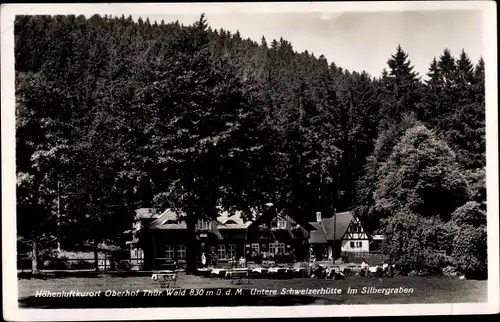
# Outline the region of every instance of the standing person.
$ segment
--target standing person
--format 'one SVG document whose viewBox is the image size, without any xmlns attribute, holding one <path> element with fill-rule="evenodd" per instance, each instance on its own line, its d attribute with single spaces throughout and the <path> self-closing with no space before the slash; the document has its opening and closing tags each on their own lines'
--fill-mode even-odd
<svg viewBox="0 0 500 322">
<path fill-rule="evenodd" d="M 203 269 L 204 268 L 206 268 L 207 260 L 205 253 L 203 252 L 201 256 L 201 261 Z"/>
<path fill-rule="evenodd" d="M 393 277 L 394 273 L 393 268 L 394 270 L 394 265 L 389 262 L 387 268 L 386 275 L 389 277 Z"/>
</svg>

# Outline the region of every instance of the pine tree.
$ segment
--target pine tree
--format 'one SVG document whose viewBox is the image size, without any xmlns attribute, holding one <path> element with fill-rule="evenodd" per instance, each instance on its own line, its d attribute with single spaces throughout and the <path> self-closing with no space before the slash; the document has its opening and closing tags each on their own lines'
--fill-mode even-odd
<svg viewBox="0 0 500 322">
<path fill-rule="evenodd" d="M 466 53 L 463 50 L 457 62 L 455 79 L 453 87 L 454 91 L 453 102 L 454 100 L 454 110 L 450 112 L 450 116 L 446 123 L 447 127 L 443 131 L 447 139 L 457 152 L 459 161 L 465 168 L 470 169 L 485 167 L 485 111 L 484 100 L 481 100 L 482 95 L 484 98 L 484 92 L 476 94 L 477 89 L 481 88 L 481 80 L 475 81 L 473 66 Z"/>
<path fill-rule="evenodd" d="M 386 82 L 387 97 L 381 97 L 385 102 L 382 112 L 385 117 L 383 123 L 388 124 L 401 120 L 402 116 L 415 111 L 415 105 L 419 102 L 421 93 L 421 85 L 419 81 L 418 74 L 414 71 L 414 67 L 409 59 L 408 55 L 399 44 L 397 48 L 396 53 L 391 56 L 387 63 L 389 70 Z"/>
</svg>

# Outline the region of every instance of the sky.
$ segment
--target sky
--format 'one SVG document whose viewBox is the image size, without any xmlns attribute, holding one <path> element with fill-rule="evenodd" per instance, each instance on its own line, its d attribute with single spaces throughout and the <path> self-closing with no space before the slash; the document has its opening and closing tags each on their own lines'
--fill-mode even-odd
<svg viewBox="0 0 500 322">
<path fill-rule="evenodd" d="M 463 48 L 475 64 L 483 54 L 482 19 L 480 10 L 439 10 L 437 11 L 340 12 L 270 13 L 207 13 L 206 17 L 209 25 L 214 29 L 224 28 L 233 32 L 239 31 L 242 36 L 260 42 L 261 37 L 265 36 L 268 43 L 281 37 L 291 42 L 295 50 L 300 52 L 307 50 L 318 58 L 322 53 L 328 61 L 348 70 L 366 71 L 376 78 L 380 75 L 390 55 L 394 53 L 398 44 L 407 52 L 417 72 L 424 77 L 434 56 L 439 57 L 446 47 L 457 57 Z M 142 19 L 149 18 L 151 22 L 164 20 L 165 22 L 178 21 L 183 24 L 191 24 L 199 19 L 200 13 L 193 12 L 188 14 L 157 14 L 141 15 Z"/>
</svg>

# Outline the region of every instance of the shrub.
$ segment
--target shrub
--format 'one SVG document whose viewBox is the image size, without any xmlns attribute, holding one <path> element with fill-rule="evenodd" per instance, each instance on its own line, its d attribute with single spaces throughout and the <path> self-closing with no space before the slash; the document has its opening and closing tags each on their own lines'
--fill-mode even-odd
<svg viewBox="0 0 500 322">
<path fill-rule="evenodd" d="M 93 269 L 94 267 L 94 263 L 91 261 L 86 260 L 82 258 L 80 258 L 76 261 L 73 261 L 71 264 L 71 268 L 74 269 Z"/>
<path fill-rule="evenodd" d="M 470 225 L 462 225 L 456 232 L 455 238 L 453 240 L 453 250 L 452 255 L 456 261 L 457 269 L 468 278 L 485 278 L 487 271 L 487 248 L 486 227 L 474 227 Z"/>
<path fill-rule="evenodd" d="M 43 268 L 47 269 L 56 270 L 64 270 L 69 268 L 71 266 L 68 264 L 68 260 L 67 257 L 61 256 L 63 257 L 56 257 L 48 259 L 43 262 Z"/>
<path fill-rule="evenodd" d="M 131 269 L 131 265 L 129 261 L 125 260 L 124 260 L 120 262 L 118 266 L 118 269 L 124 271 L 130 271 Z"/>
<path fill-rule="evenodd" d="M 385 238 L 382 247 L 383 254 L 389 254 L 389 260 L 398 267 L 398 270 L 403 274 L 407 274 L 413 271 L 419 274 L 432 274 L 440 271 L 444 264 L 444 259 L 443 255 L 437 252 L 441 247 L 440 242 L 441 234 L 446 231 L 444 223 L 436 218 L 428 218 L 418 215 L 410 213 L 399 213 L 383 221 L 385 225 L 383 231 Z"/>
<path fill-rule="evenodd" d="M 474 201 L 469 201 L 462 206 L 458 208 L 453 212 L 451 220 L 454 225 L 459 226 L 466 225 L 470 225 L 476 227 L 478 227 L 486 224 L 486 218 L 487 220 L 486 212 L 481 209 L 481 205 Z"/>
<path fill-rule="evenodd" d="M 261 254 L 253 253 L 255 254 L 252 254 L 251 260 L 255 263 L 257 264 L 261 264 L 263 259 L 263 255 Z"/>
<path fill-rule="evenodd" d="M 486 220 L 486 213 L 482 209 L 479 203 L 472 201 L 465 204 L 454 211 L 451 220 L 448 224 L 448 231 L 452 237 L 451 248 L 451 255 L 454 260 L 455 267 L 468 278 L 485 278 L 487 271 L 487 243 Z"/>
</svg>

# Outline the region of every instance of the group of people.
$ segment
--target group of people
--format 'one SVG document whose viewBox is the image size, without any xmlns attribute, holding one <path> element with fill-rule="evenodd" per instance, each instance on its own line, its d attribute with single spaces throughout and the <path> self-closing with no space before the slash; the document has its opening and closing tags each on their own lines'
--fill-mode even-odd
<svg viewBox="0 0 500 322">
<path fill-rule="evenodd" d="M 216 266 L 218 259 L 216 254 L 212 252 L 213 253 L 208 253 L 202 252 L 200 259 L 201 264 L 202 268 L 205 268 L 209 266 Z"/>
<path fill-rule="evenodd" d="M 361 269 L 358 275 L 365 277 L 372 276 L 376 276 L 383 277 L 381 276 L 389 277 L 393 277 L 394 273 L 394 265 L 392 265 L 385 260 L 381 267 L 379 266 L 371 267 L 363 260 L 361 264 Z M 323 266 L 317 263 L 315 259 L 309 266 L 309 274 L 312 278 L 327 277 L 327 275 L 333 275 L 334 278 L 341 277 L 345 277 L 340 273 L 336 273 L 333 269 L 329 271 Z"/>
<path fill-rule="evenodd" d="M 216 254 L 212 253 L 213 254 L 205 254 L 205 252 L 202 252 L 200 259 L 202 268 L 206 268 L 209 266 L 216 267 L 217 265 L 217 258 Z M 239 266 L 242 267 L 246 267 L 246 259 L 242 256 L 238 261 Z"/>
<path fill-rule="evenodd" d="M 382 267 L 377 266 L 372 268 L 363 260 L 361 264 L 361 268 L 360 275 L 363 276 L 373 276 L 373 272 L 379 276 L 393 277 L 394 271 L 393 273 L 394 265 L 389 264 L 387 261 L 384 261 Z"/>
</svg>

